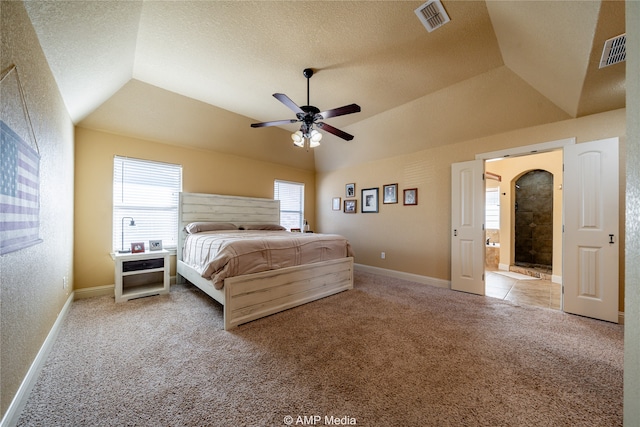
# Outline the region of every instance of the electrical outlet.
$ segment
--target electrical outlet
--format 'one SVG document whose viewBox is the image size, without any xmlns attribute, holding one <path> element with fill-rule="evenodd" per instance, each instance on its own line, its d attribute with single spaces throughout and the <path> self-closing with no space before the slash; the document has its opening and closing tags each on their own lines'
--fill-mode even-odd
<svg viewBox="0 0 640 427">
<path fill-rule="evenodd" d="M 63 289 L 66 290 L 68 286 L 68 281 L 67 276 L 63 276 Z"/>
<path fill-rule="evenodd" d="M 385 252 L 381 252 L 381 259 L 385 259 L 386 258 L 386 254 Z"/>
</svg>

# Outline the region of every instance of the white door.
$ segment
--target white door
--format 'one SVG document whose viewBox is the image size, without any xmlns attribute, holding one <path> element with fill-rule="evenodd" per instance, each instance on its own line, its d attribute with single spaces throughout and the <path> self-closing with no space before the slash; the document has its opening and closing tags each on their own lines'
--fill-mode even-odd
<svg viewBox="0 0 640 427">
<path fill-rule="evenodd" d="M 618 289 L 619 222 L 618 153 L 618 137 L 603 140 L 566 146 L 564 150 L 564 218 L 563 255 L 563 310 L 567 312 L 618 323 Z"/>
<path fill-rule="evenodd" d="M 451 241 L 451 289 L 481 295 L 485 294 L 484 271 L 484 261 L 485 253 L 484 234 L 485 196 L 483 175 L 484 171 L 484 160 L 479 160 L 452 164 L 452 218 Z"/>
</svg>

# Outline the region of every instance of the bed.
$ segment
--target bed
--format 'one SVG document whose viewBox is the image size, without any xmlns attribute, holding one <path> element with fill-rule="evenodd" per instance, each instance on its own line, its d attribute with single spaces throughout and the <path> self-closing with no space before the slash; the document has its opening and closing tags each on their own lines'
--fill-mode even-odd
<svg viewBox="0 0 640 427">
<path fill-rule="evenodd" d="M 251 228 L 263 224 L 279 224 L 280 216 L 279 201 L 270 199 L 195 193 L 179 193 L 179 221 L 177 256 L 177 282 L 181 283 L 184 278 L 223 305 L 224 319 L 224 329 L 228 330 L 242 324 L 353 288 L 353 258 L 348 247 L 343 255 L 328 255 L 324 249 L 321 256 L 300 256 L 299 262 L 312 261 L 293 266 L 288 262 L 271 262 L 269 270 L 237 275 L 235 270 L 221 275 L 217 268 L 214 275 L 207 271 L 207 277 L 203 277 L 203 265 L 196 265 L 192 258 L 194 254 L 185 249 L 185 244 L 190 245 L 190 236 L 184 228 L 193 223 L 234 224 L 240 228 Z M 320 242 L 329 235 L 269 231 L 263 233 L 277 235 L 280 242 L 292 239 L 304 242 Z M 244 233 L 255 236 L 259 231 L 231 230 L 227 233 L 240 236 Z M 220 239 L 216 234 L 228 232 L 215 231 L 206 233 Z M 280 243 L 269 246 L 284 245 Z"/>
</svg>

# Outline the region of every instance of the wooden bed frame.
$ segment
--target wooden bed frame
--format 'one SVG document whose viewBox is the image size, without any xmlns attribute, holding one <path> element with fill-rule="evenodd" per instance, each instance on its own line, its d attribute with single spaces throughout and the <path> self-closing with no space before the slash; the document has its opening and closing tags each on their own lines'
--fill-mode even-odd
<svg viewBox="0 0 640 427">
<path fill-rule="evenodd" d="M 222 289 L 215 289 L 212 281 L 204 278 L 195 270 L 182 261 L 182 251 L 186 234 L 183 227 L 192 222 L 200 221 L 217 222 L 229 222 L 237 225 L 271 223 L 279 224 L 280 213 L 278 200 L 233 196 L 191 193 L 179 193 L 179 225 L 177 255 L 177 282 L 182 283 L 182 277 L 199 288 L 224 306 L 224 329 L 228 330 L 241 324 L 353 288 L 353 261 L 352 257 L 227 278 Z"/>
</svg>

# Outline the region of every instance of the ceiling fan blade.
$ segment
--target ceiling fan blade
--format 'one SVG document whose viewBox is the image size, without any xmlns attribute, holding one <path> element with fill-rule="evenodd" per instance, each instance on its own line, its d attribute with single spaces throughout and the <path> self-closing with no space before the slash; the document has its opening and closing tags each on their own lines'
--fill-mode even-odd
<svg viewBox="0 0 640 427">
<path fill-rule="evenodd" d="M 297 114 L 305 114 L 305 112 L 286 95 L 281 93 L 274 93 L 273 96 L 293 111 Z"/>
<path fill-rule="evenodd" d="M 328 132 L 341 138 L 348 141 L 353 140 L 354 136 L 334 127 L 325 123 L 321 122 L 320 122 L 316 124 L 316 125 L 323 130 Z"/>
<path fill-rule="evenodd" d="M 299 120 L 293 119 L 289 119 L 285 120 L 282 120 L 266 122 L 258 123 L 252 123 L 251 126 L 253 128 L 275 126 L 287 124 L 295 123 Z"/>
<path fill-rule="evenodd" d="M 349 114 L 356 113 L 361 111 L 361 107 L 355 104 L 348 105 L 333 109 L 324 111 L 317 114 L 316 116 L 320 116 L 324 119 Z"/>
</svg>

